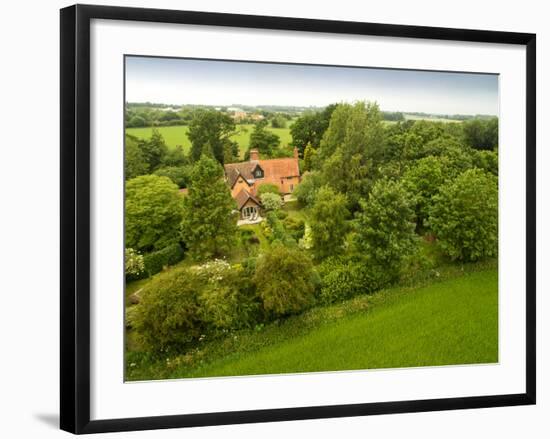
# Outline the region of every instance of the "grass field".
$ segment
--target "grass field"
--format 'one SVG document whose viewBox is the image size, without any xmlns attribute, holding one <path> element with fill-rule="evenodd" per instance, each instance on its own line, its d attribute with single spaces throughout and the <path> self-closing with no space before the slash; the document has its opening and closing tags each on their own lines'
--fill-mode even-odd
<svg viewBox="0 0 550 439">
<path fill-rule="evenodd" d="M 191 144 L 187 136 L 188 126 L 170 126 L 166 127 L 157 127 L 169 148 L 173 148 L 177 145 L 182 145 L 186 153 L 190 150 Z M 254 126 L 250 124 L 237 125 L 237 132 L 231 139 L 237 141 L 240 147 L 241 158 L 249 145 L 249 138 Z M 268 130 L 279 136 L 281 142 L 280 146 L 286 146 L 292 143 L 292 137 L 290 133 L 290 128 L 270 128 L 269 126 Z M 152 133 L 152 128 L 127 128 L 126 132 L 139 138 L 146 139 L 150 138 Z"/>
<path fill-rule="evenodd" d="M 361 296 L 333 306 L 314 308 L 304 314 L 254 330 L 238 331 L 234 336 L 208 342 L 186 354 L 172 358 L 153 359 L 147 354 L 132 351 L 127 354 L 127 379 L 132 380 L 305 372 L 483 363 L 498 362 L 498 275 L 494 265 L 491 269 L 461 273 L 461 269 L 453 268 L 449 279 L 416 288 L 397 287 L 382 291 L 372 296 Z"/>
</svg>

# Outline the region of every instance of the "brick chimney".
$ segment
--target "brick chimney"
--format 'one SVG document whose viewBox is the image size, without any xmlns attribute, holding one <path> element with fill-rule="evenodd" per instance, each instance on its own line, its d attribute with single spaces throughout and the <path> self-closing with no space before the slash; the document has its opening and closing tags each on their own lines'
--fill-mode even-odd
<svg viewBox="0 0 550 439">
<path fill-rule="evenodd" d="M 250 161 L 258 161 L 259 159 L 259 151 L 256 149 L 251 149 L 250 152 Z"/>
<path fill-rule="evenodd" d="M 295 146 L 293 151 L 294 155 L 295 160 L 296 159 L 299 159 L 299 152 L 297 147 Z"/>
</svg>

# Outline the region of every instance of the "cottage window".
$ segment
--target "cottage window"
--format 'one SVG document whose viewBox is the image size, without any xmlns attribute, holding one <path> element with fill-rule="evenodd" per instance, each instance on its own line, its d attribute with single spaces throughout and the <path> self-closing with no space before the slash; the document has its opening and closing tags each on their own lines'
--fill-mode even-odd
<svg viewBox="0 0 550 439">
<path fill-rule="evenodd" d="M 254 220 L 256 219 L 258 215 L 258 211 L 256 207 L 254 206 L 247 206 L 242 210 L 242 215 L 243 219 Z"/>
</svg>

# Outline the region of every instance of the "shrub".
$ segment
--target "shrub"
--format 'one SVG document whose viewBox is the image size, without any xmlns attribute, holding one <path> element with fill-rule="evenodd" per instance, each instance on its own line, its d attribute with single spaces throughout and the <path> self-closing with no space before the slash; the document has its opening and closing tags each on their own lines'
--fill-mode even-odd
<svg viewBox="0 0 550 439">
<path fill-rule="evenodd" d="M 140 304 L 135 306 L 135 311 L 132 316 L 131 323 L 136 332 L 141 343 L 148 349 L 154 351 L 164 351 L 172 349 L 178 349 L 197 338 L 201 332 L 201 323 L 198 316 L 197 287 L 195 280 L 187 268 L 180 268 L 169 272 L 152 280 L 150 284 L 142 291 Z"/>
<path fill-rule="evenodd" d="M 280 245 L 272 246 L 270 251 L 258 258 L 255 273 L 253 278 L 258 294 L 262 301 L 265 311 L 276 316 L 286 315 L 300 312 L 311 304 L 314 298 L 315 284 L 316 277 L 311 259 L 304 253 L 298 249 L 290 248 Z"/>
<path fill-rule="evenodd" d="M 319 294 L 319 301 L 326 304 L 348 299 L 359 294 L 367 294 L 378 290 L 388 284 L 391 280 L 384 268 L 379 265 L 374 264 L 370 264 L 367 258 L 357 257 L 353 258 L 345 257 L 331 257 L 326 259 L 319 265 L 318 270 L 321 280 L 321 288 Z"/>
<path fill-rule="evenodd" d="M 278 210 L 282 207 L 283 203 L 283 201 L 280 195 L 272 193 L 266 193 L 262 195 L 261 200 L 263 207 L 266 211 L 274 211 Z"/>
<path fill-rule="evenodd" d="M 430 212 L 429 223 L 438 241 L 438 246 L 453 260 L 474 261 L 497 254 L 498 240 L 498 186 L 496 177 L 479 169 L 475 168 L 463 173 L 453 181 L 449 182 L 440 189 L 440 193 L 434 197 L 434 203 Z"/>
<path fill-rule="evenodd" d="M 257 196 L 261 199 L 264 194 L 268 194 L 269 193 L 273 194 L 280 195 L 279 187 L 275 184 L 271 183 L 263 183 L 259 185 L 257 192 Z"/>
<path fill-rule="evenodd" d="M 158 251 L 146 254 L 144 257 L 145 272 L 147 276 L 151 276 L 162 271 L 164 267 L 174 265 L 178 262 L 183 259 L 184 253 L 182 247 L 178 244 L 173 244 Z"/>
<path fill-rule="evenodd" d="M 278 241 L 283 244 L 289 246 L 293 246 L 297 244 L 293 239 L 287 232 L 282 222 L 278 218 L 275 212 L 269 212 L 266 217 L 269 229 L 269 233 L 266 235 L 271 242 Z"/>
<path fill-rule="evenodd" d="M 275 211 L 277 218 L 283 220 L 288 217 L 288 212 L 287 212 L 284 210 L 279 210 Z"/>
<path fill-rule="evenodd" d="M 285 228 L 295 241 L 299 241 L 303 237 L 305 230 L 305 224 L 304 220 L 299 218 L 293 217 L 287 217 L 283 220 L 283 224 Z"/>
<path fill-rule="evenodd" d="M 259 302 L 255 296 L 252 284 L 245 275 L 245 270 L 240 265 L 232 266 L 223 260 L 216 260 L 193 268 L 192 272 L 200 282 L 200 289 L 198 295 L 199 308 L 198 315 L 207 327 L 220 330 L 227 329 L 236 329 L 250 326 L 259 311 Z"/>
</svg>

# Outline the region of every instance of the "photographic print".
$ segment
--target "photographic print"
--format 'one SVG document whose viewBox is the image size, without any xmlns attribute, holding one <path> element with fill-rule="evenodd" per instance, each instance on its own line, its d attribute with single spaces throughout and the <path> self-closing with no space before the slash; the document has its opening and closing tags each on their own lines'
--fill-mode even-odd
<svg viewBox="0 0 550 439">
<path fill-rule="evenodd" d="M 498 363 L 498 202 L 499 78 L 497 74 L 258 62 L 126 55 L 124 68 L 125 280 L 125 381 L 132 381 L 481 364 Z"/>
</svg>

